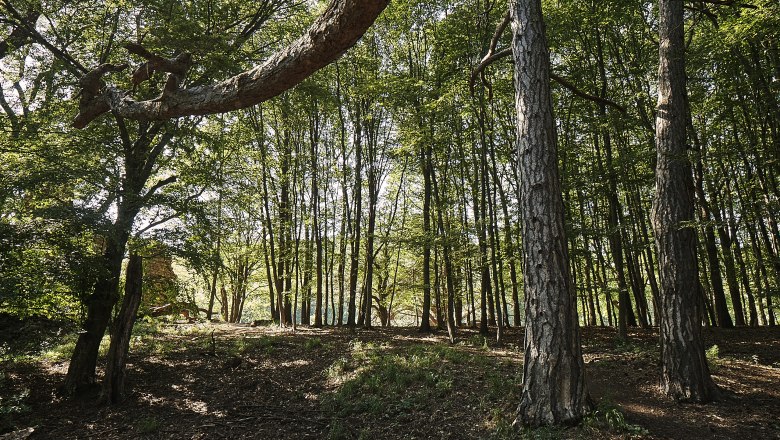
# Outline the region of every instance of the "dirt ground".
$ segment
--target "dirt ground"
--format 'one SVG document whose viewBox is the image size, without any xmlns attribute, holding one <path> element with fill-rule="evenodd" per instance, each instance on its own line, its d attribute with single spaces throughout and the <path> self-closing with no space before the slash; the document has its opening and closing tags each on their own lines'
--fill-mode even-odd
<svg viewBox="0 0 780 440">
<path fill-rule="evenodd" d="M 445 332 L 425 336 L 412 329 L 384 329 L 350 332 L 345 329 L 284 329 L 220 324 L 167 326 L 165 330 L 137 337 L 128 367 L 130 394 L 122 404 L 111 406 L 97 404 L 96 394 L 75 400 L 63 400 L 54 393 L 68 366 L 65 361 L 3 362 L 0 386 L 0 408 L 8 408 L 15 398 L 24 409 L 6 417 L 7 429 L 35 428 L 30 439 L 243 439 L 310 439 L 333 438 L 421 439 L 536 438 L 747 439 L 780 439 L 780 329 L 706 330 L 707 348 L 717 344 L 717 356 L 710 350 L 714 379 L 726 392 L 723 401 L 704 405 L 675 404 L 657 393 L 658 350 L 657 335 L 653 330 L 632 331 L 628 343 L 618 344 L 611 329 L 587 328 L 582 331 L 590 394 L 599 407 L 585 427 L 517 432 L 509 426 L 518 399 L 522 356 L 522 330 L 510 329 L 501 346 L 484 340 L 472 330 L 460 330 L 458 345 L 448 346 Z"/>
</svg>

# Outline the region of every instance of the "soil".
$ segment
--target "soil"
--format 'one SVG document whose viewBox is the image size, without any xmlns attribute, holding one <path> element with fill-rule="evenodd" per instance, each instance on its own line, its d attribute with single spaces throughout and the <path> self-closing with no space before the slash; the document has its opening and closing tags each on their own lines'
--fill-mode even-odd
<svg viewBox="0 0 780 440">
<path fill-rule="evenodd" d="M 13 417 L 14 429 L 34 427 L 31 439 L 135 439 L 139 438 L 190 439 L 292 439 L 359 438 L 362 432 L 379 439 L 445 439 L 540 437 L 541 433 L 502 431 L 498 419 L 510 417 L 518 397 L 517 382 L 521 368 L 522 329 L 508 329 L 503 345 L 482 348 L 478 334 L 471 330 L 460 330 L 459 340 L 472 342 L 451 346 L 456 352 L 487 358 L 487 363 L 452 363 L 456 380 L 444 395 L 423 406 L 412 406 L 402 411 L 387 411 L 383 416 L 339 413 L 324 403 L 342 386 L 326 374 L 360 341 L 397 354 L 422 344 L 447 346 L 446 331 L 431 335 L 401 328 L 350 331 L 338 328 L 315 329 L 301 326 L 297 330 L 211 323 L 207 331 L 189 332 L 193 324 L 181 324 L 176 330 L 154 334 L 152 347 L 132 353 L 128 369 L 130 394 L 122 404 L 109 406 L 98 403 L 97 393 L 66 401 L 54 393 L 67 368 L 66 362 L 5 362 L 0 387 L 0 405 L 22 390 L 30 390 L 23 403 L 30 408 Z M 722 401 L 702 405 L 673 403 L 657 392 L 658 348 L 656 330 L 633 330 L 627 344 L 616 343 L 613 329 L 587 328 L 583 330 L 584 353 L 591 396 L 602 408 L 617 407 L 626 417 L 621 429 L 585 430 L 581 428 L 544 431 L 545 438 L 740 439 L 780 439 L 780 329 L 746 328 L 732 330 L 706 329 L 707 348 L 717 344 L 717 359 L 712 359 L 714 381 L 725 391 Z M 485 371 L 494 369 L 508 381 L 499 385 L 507 390 L 498 401 L 486 401 L 492 376 Z"/>
</svg>

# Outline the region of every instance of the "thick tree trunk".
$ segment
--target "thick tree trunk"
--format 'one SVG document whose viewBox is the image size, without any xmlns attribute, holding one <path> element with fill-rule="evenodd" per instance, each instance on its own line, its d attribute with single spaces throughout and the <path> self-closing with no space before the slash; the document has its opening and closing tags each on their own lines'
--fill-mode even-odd
<svg viewBox="0 0 780 440">
<path fill-rule="evenodd" d="M 683 22 L 683 3 L 675 0 L 659 0 L 659 21 L 660 61 L 658 88 L 659 92 L 656 125 L 657 166 L 656 171 L 656 195 L 653 206 L 653 226 L 655 233 L 659 264 L 661 307 L 660 315 L 662 368 L 661 388 L 664 393 L 679 401 L 709 401 L 716 397 L 717 389 L 711 378 L 704 352 L 701 330 L 702 312 L 699 299 L 698 269 L 695 230 L 686 224 L 694 220 L 692 169 L 686 153 L 685 74 Z"/>
<path fill-rule="evenodd" d="M 106 372 L 102 389 L 102 398 L 111 403 L 119 403 L 125 396 L 125 387 L 126 365 L 131 335 L 142 296 L 143 272 L 142 256 L 131 253 L 127 267 L 126 274 L 125 293 L 122 305 L 113 328 L 107 360 Z"/>
<path fill-rule="evenodd" d="M 512 0 L 509 5 L 512 20 L 517 114 L 517 143 L 520 183 L 520 206 L 523 243 L 523 272 L 526 301 L 525 311 L 526 321 L 524 370 L 522 392 L 516 423 L 531 426 L 577 423 L 591 407 L 586 387 L 575 298 L 570 275 L 563 214 L 564 210 L 558 171 L 556 137 L 549 83 L 549 56 L 542 17 L 541 0 Z"/>
</svg>

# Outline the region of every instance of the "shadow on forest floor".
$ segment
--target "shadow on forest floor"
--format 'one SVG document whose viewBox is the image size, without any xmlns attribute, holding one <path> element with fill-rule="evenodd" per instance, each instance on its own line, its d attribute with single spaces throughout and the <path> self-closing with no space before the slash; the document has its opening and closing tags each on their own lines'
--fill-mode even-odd
<svg viewBox="0 0 780 440">
<path fill-rule="evenodd" d="M 135 331 L 128 368 L 130 397 L 120 405 L 102 406 L 89 399 L 65 401 L 53 394 L 67 367 L 67 351 L 49 347 L 45 357 L 27 347 L 25 357 L 5 346 L 0 377 L 0 432 L 35 426 L 31 439 L 97 438 L 256 439 L 373 438 L 377 439 L 588 438 L 705 439 L 780 438 L 780 330 L 764 329 L 706 330 L 708 352 L 716 382 L 735 396 L 722 402 L 704 405 L 677 405 L 657 393 L 658 335 L 652 330 L 635 330 L 627 343 L 617 344 L 612 329 L 586 328 L 583 332 L 584 352 L 591 395 L 599 402 L 597 410 L 578 428 L 516 432 L 510 427 L 520 394 L 522 329 L 509 329 L 504 343 L 499 346 L 464 328 L 456 345 L 448 345 L 444 331 L 429 336 L 407 328 L 360 330 L 299 328 L 295 333 L 288 329 L 221 324 L 167 325 L 141 322 Z M 65 341 L 69 338 L 54 332 L 49 337 Z"/>
</svg>

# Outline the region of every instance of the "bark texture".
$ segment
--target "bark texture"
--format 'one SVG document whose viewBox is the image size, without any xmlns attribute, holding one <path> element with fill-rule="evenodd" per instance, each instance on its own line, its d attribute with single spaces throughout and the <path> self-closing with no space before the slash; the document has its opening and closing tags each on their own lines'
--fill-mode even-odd
<svg viewBox="0 0 780 440">
<path fill-rule="evenodd" d="M 276 53 L 259 66 L 218 83 L 182 89 L 168 90 L 156 99 L 145 101 L 136 101 L 130 98 L 127 93 L 109 86 L 91 99 L 80 104 L 79 113 L 73 121 L 74 128 L 83 128 L 100 115 L 110 110 L 120 117 L 136 120 L 164 120 L 183 116 L 221 113 L 252 106 L 278 95 L 294 86 L 318 70 L 336 59 L 357 42 L 388 4 L 389 0 L 334 0 L 304 34 L 284 49 Z"/>
<path fill-rule="evenodd" d="M 111 403 L 118 403 L 124 398 L 125 390 L 126 363 L 129 351 L 130 338 L 142 296 L 142 286 L 143 270 L 142 257 L 136 254 L 131 254 L 128 262 L 126 274 L 125 293 L 122 305 L 112 332 L 111 341 L 108 354 L 105 378 L 103 384 L 102 397 Z"/>
<path fill-rule="evenodd" d="M 656 194 L 653 206 L 653 220 L 659 264 L 661 313 L 660 324 L 662 359 L 661 390 L 675 400 L 703 402 L 715 398 L 716 388 L 712 381 L 704 353 L 701 331 L 702 312 L 700 299 L 695 230 L 685 223 L 694 221 L 693 184 L 691 165 L 686 153 L 686 121 L 685 108 L 686 90 L 683 23 L 683 3 L 675 0 L 659 0 L 659 90 L 656 124 L 657 167 L 656 172 Z"/>
<path fill-rule="evenodd" d="M 525 311 L 526 317 L 525 352 L 522 395 L 515 423 L 531 426 L 577 423 L 591 407 L 586 387 L 574 293 L 569 269 L 567 244 L 565 235 L 560 180 L 558 173 L 556 138 L 549 85 L 549 54 L 545 37 L 540 0 L 511 0 L 510 7 L 512 21 L 518 134 L 517 145 L 519 158 L 521 230 L 523 239 L 523 271 L 526 301 Z"/>
</svg>

